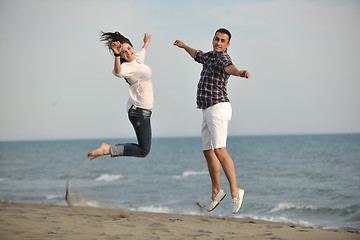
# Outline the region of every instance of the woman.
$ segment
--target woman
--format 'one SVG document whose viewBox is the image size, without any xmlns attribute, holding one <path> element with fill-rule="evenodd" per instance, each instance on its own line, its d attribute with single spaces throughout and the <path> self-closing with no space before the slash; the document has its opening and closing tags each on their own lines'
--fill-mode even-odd
<svg viewBox="0 0 360 240">
<path fill-rule="evenodd" d="M 103 143 L 96 149 L 88 153 L 88 157 L 92 160 L 98 157 L 106 155 L 111 155 L 111 157 L 125 156 L 146 157 L 150 151 L 151 145 L 151 127 L 150 120 L 152 112 L 153 102 L 153 90 L 151 78 L 151 69 L 143 63 L 147 48 L 151 40 L 151 35 L 145 34 L 143 41 L 144 44 L 141 50 L 135 54 L 134 49 L 130 41 L 118 32 L 108 32 L 106 33 L 102 32 L 101 41 L 104 41 L 106 46 L 112 51 L 115 58 L 113 74 L 118 77 L 124 78 L 129 85 L 129 99 L 127 103 L 127 108 L 129 119 L 133 126 L 137 137 L 138 143 L 130 143 L 111 145 Z"/>
</svg>

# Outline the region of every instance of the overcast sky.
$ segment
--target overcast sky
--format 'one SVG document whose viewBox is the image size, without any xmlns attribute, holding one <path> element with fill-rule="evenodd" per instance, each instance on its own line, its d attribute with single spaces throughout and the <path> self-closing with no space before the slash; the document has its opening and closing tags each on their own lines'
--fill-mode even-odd
<svg viewBox="0 0 360 240">
<path fill-rule="evenodd" d="M 99 31 L 119 31 L 131 40 L 136 51 L 141 49 L 144 32 L 153 35 L 144 62 L 152 68 L 155 99 L 152 121 L 153 137 L 180 136 L 200 136 L 202 114 L 195 106 L 196 88 L 202 66 L 194 61 L 185 51 L 171 45 L 177 38 L 192 47 L 205 51 L 212 50 L 212 38 L 217 28 L 226 27 L 232 34 L 232 41 L 228 51 L 237 69 L 247 69 L 251 75 L 249 81 L 231 76 L 227 87 L 233 110 L 233 116 L 229 131 L 229 135 L 297 134 L 320 133 L 360 133 L 360 1 L 305 0 L 291 1 L 282 0 L 266 1 L 146 1 L 40 0 L 0 0 L 0 140 L 111 138 L 133 137 L 134 133 L 126 114 L 125 107 L 128 96 L 128 86 L 125 81 L 112 75 L 113 59 L 104 45 L 99 40 Z"/>
</svg>

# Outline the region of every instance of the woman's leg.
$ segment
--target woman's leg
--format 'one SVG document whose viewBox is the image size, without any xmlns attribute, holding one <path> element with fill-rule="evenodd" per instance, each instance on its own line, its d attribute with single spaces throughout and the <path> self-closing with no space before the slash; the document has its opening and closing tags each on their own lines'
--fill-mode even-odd
<svg viewBox="0 0 360 240">
<path fill-rule="evenodd" d="M 138 144 L 133 143 L 119 144 L 115 145 L 111 145 L 103 143 L 96 149 L 88 153 L 88 157 L 92 160 L 98 157 L 111 154 L 111 157 L 126 156 L 142 157 L 146 157 L 150 151 L 151 147 L 151 140 L 152 136 L 151 127 L 151 123 L 150 121 L 152 112 L 148 110 L 139 108 L 135 110 L 131 109 L 129 111 L 129 119 L 133 126 L 138 140 Z"/>
<path fill-rule="evenodd" d="M 104 143 L 103 143 L 99 146 L 100 147 L 88 153 L 88 158 L 89 156 L 91 161 L 92 160 L 96 158 L 102 156 L 111 154 L 110 153 L 110 147 L 115 145 L 111 145 Z"/>
<path fill-rule="evenodd" d="M 136 110 L 130 109 L 129 112 L 129 119 L 133 126 L 138 140 L 138 144 L 133 143 L 119 144 L 115 146 L 110 146 L 110 152 L 112 157 L 123 156 L 146 157 L 150 151 L 152 134 L 151 131 L 151 124 L 150 120 L 152 112 L 145 109 L 137 108 Z"/>
</svg>

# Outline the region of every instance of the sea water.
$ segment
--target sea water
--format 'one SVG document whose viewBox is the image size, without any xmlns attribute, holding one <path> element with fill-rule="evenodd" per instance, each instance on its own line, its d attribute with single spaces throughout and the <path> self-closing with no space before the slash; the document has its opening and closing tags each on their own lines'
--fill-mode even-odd
<svg viewBox="0 0 360 240">
<path fill-rule="evenodd" d="M 86 156 L 88 152 L 98 147 L 101 142 L 112 144 L 136 141 L 133 139 L 111 139 L 89 140 L 0 142 L 0 201 L 46 204 L 66 205 L 65 194 L 67 178 L 70 172 L 70 194 L 73 199 L 76 191 L 83 201 L 77 204 L 100 207 L 110 202 L 128 210 L 156 212 L 191 214 L 201 214 L 242 218 L 248 217 L 278 222 L 284 222 L 328 229 L 342 229 L 353 231 L 360 231 L 360 134 L 338 134 L 334 135 L 252 136 L 229 136 L 227 149 L 235 164 L 238 186 L 246 190 L 243 205 L 237 215 L 232 215 L 232 205 L 229 185 L 223 172 L 221 172 L 221 186 L 228 194 L 217 208 L 209 214 L 194 204 L 197 200 L 202 204 L 209 203 L 211 195 L 211 184 L 205 160 L 202 153 L 200 137 L 177 138 L 154 138 L 151 151 L 147 158 L 120 157 L 116 158 L 105 156 L 90 161 Z"/>
</svg>

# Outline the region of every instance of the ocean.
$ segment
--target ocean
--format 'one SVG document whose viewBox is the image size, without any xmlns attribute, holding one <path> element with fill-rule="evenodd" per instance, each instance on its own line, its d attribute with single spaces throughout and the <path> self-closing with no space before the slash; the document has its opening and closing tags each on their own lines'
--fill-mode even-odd
<svg viewBox="0 0 360 240">
<path fill-rule="evenodd" d="M 211 184 L 205 160 L 202 153 L 200 137 L 171 138 L 153 138 L 152 149 L 148 157 L 143 159 L 128 157 L 113 158 L 106 156 L 89 161 L 86 157 L 88 152 L 98 147 L 101 142 L 112 144 L 134 141 L 136 139 L 114 139 L 0 142 L 0 201 L 60 205 L 66 205 L 65 196 L 67 177 L 71 177 L 69 182 L 71 199 L 77 200 L 77 205 L 100 207 L 110 207 L 119 206 L 128 210 L 156 212 L 220 216 L 228 216 L 238 218 L 248 217 L 277 222 L 283 222 L 327 229 L 341 229 L 352 231 L 360 231 L 360 134 L 323 135 L 249 136 L 229 136 L 227 149 L 235 164 L 238 186 L 245 189 L 244 202 L 238 214 L 233 215 L 231 197 L 225 174 L 221 173 L 222 187 L 228 194 L 221 203 L 213 212 L 209 213 L 195 205 L 196 200 L 205 205 L 211 199 Z"/>
</svg>

